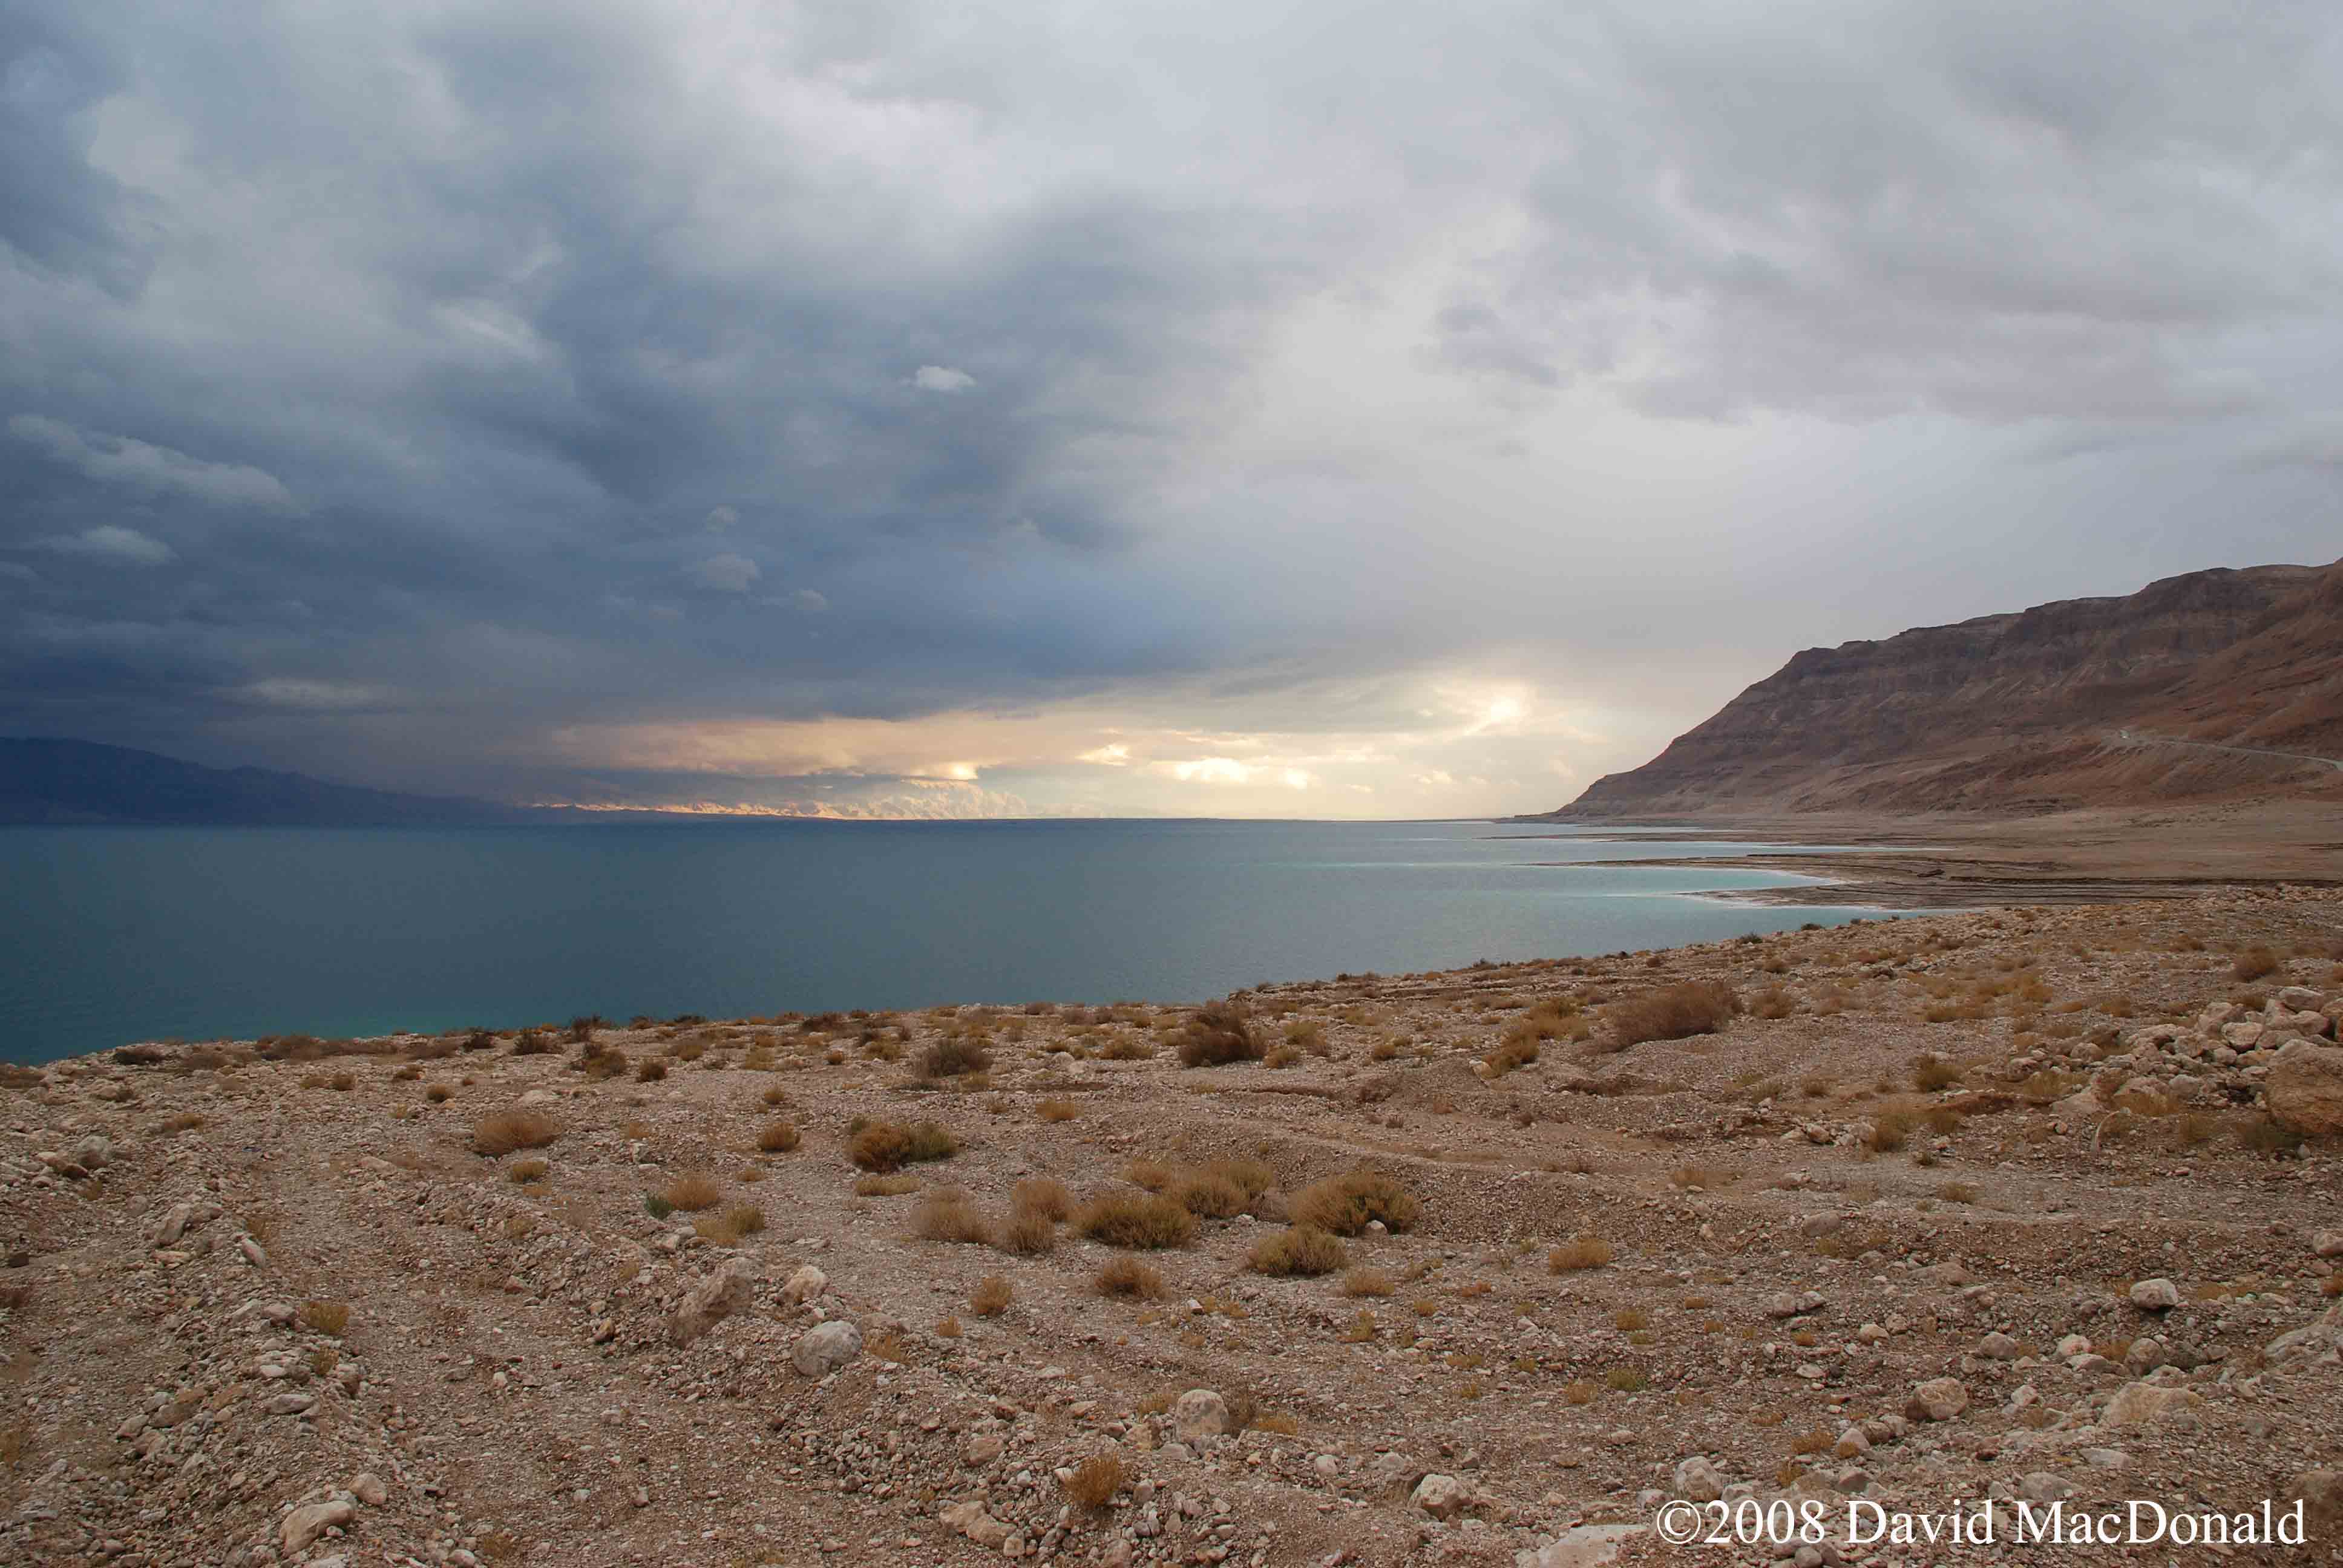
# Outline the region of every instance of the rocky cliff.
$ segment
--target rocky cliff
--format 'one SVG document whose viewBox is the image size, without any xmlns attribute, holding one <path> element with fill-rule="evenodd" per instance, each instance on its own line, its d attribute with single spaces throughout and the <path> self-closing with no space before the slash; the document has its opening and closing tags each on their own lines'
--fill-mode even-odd
<svg viewBox="0 0 2343 1568">
<path fill-rule="evenodd" d="M 1602 778 L 1560 815 L 1612 817 L 1789 810 L 2028 810 L 2212 796 L 2332 792 L 2343 803 L 2343 769 L 2318 758 L 2343 758 L 2343 561 L 2325 568 L 2282 566 L 2202 571 L 2160 580 L 2128 597 L 2071 600 L 1799 654 L 1639 769 Z"/>
</svg>

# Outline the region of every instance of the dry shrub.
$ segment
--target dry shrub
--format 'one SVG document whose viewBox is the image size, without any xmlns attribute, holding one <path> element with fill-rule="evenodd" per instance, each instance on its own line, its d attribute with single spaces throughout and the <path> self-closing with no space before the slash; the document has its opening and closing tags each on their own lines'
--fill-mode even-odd
<svg viewBox="0 0 2343 1568">
<path fill-rule="evenodd" d="M 1343 1295 L 1354 1298 L 1384 1298 L 1393 1294 L 1396 1285 L 1383 1271 L 1367 1267 L 1350 1269 L 1342 1281 L 1341 1289 Z"/>
<path fill-rule="evenodd" d="M 531 1158 L 517 1161 L 507 1169 L 508 1179 L 518 1185 L 536 1181 L 545 1177 L 549 1169 L 548 1162 L 542 1159 Z"/>
<path fill-rule="evenodd" d="M 915 1070 L 920 1078 L 930 1080 L 960 1076 L 985 1070 L 992 1064 L 990 1055 L 980 1040 L 964 1035 L 936 1040 L 920 1054 Z"/>
<path fill-rule="evenodd" d="M 799 1130 L 789 1121 L 783 1119 L 770 1121 L 760 1130 L 757 1141 L 758 1150 L 767 1152 L 788 1152 L 799 1148 L 801 1139 Z"/>
<path fill-rule="evenodd" d="M 1489 1070 L 1488 1077 L 1501 1077 L 1520 1067 L 1538 1060 L 1540 1047 L 1535 1038 L 1507 1039 L 1483 1055 L 1483 1061 Z"/>
<path fill-rule="evenodd" d="M 1242 1211 L 1248 1201 L 1247 1193 L 1225 1176 L 1199 1172 L 1190 1175 L 1178 1181 L 1166 1195 L 1172 1201 L 1201 1218 L 1229 1220 Z"/>
<path fill-rule="evenodd" d="M 340 1337 L 347 1327 L 350 1311 L 348 1304 L 343 1301 L 312 1300 L 305 1302 L 299 1312 L 299 1321 L 307 1330 L 332 1337 Z"/>
<path fill-rule="evenodd" d="M 913 1221 L 914 1232 L 922 1240 L 980 1245 L 990 1244 L 993 1228 L 965 1193 L 956 1189 L 941 1189 L 929 1194 L 919 1206 Z"/>
<path fill-rule="evenodd" d="M 956 1317 L 948 1315 L 938 1322 L 934 1331 L 939 1337 L 952 1339 L 962 1337 L 963 1331 Z"/>
<path fill-rule="evenodd" d="M 1122 1257 L 1111 1260 L 1099 1270 L 1093 1280 L 1094 1288 L 1103 1296 L 1159 1300 L 1164 1293 L 1164 1282 L 1156 1270 L 1132 1258 Z"/>
<path fill-rule="evenodd" d="M 1240 1061 L 1262 1060 L 1267 1047 L 1253 1032 L 1246 1009 L 1231 999 L 1206 1004 L 1189 1020 L 1179 1036 L 1178 1053 L 1182 1067 L 1192 1068 L 1224 1065 Z"/>
<path fill-rule="evenodd" d="M 1582 1406 L 1592 1403 L 1598 1398 L 1601 1392 L 1599 1385 L 1588 1380 L 1579 1379 L 1566 1384 L 1563 1390 L 1564 1397 L 1568 1403 L 1574 1406 Z"/>
<path fill-rule="evenodd" d="M 1611 1263 L 1614 1254 L 1611 1243 L 1598 1236 L 1587 1233 L 1552 1250 L 1547 1257 L 1549 1271 L 1556 1274 L 1602 1267 Z"/>
<path fill-rule="evenodd" d="M 998 1227 L 994 1243 L 1002 1251 L 1020 1255 L 1036 1255 L 1051 1251 L 1057 1243 L 1056 1226 L 1046 1213 L 1020 1206 L 1012 1208 L 1011 1212 Z"/>
<path fill-rule="evenodd" d="M 1072 1195 L 1062 1182 L 1051 1178 L 1029 1178 L 1017 1182 L 1012 1190 L 1012 1205 L 1018 1211 L 1034 1213 L 1052 1221 L 1062 1221 L 1072 1211 Z"/>
<path fill-rule="evenodd" d="M 1176 1168 L 1161 1161 L 1147 1159 L 1138 1159 L 1131 1161 L 1122 1169 L 1123 1179 L 1149 1192 L 1160 1192 L 1171 1185 L 1180 1173 Z"/>
<path fill-rule="evenodd" d="M 452 1090 L 445 1083 L 433 1083 L 427 1087 L 425 1092 L 427 1100 L 435 1104 L 443 1103 L 452 1097 Z"/>
<path fill-rule="evenodd" d="M 1926 1052 L 1915 1059 L 1912 1070 L 1913 1082 L 1916 1089 L 1923 1092 L 1934 1092 L 1959 1084 L 1963 1076 L 1958 1069 L 1934 1052 Z"/>
<path fill-rule="evenodd" d="M 1254 1242 L 1247 1256 L 1248 1266 L 1255 1271 L 1272 1276 L 1318 1276 L 1342 1268 L 1347 1261 L 1347 1251 L 1338 1239 L 1315 1226 L 1299 1224 Z"/>
<path fill-rule="evenodd" d="M 862 1197 L 877 1197 L 902 1195 L 918 1190 L 920 1184 L 918 1178 L 906 1175 L 873 1175 L 859 1177 L 853 1186 L 854 1194 Z"/>
<path fill-rule="evenodd" d="M 1072 1102 L 1060 1098 L 1041 1101 L 1037 1107 L 1037 1113 L 1041 1120 L 1050 1122 L 1062 1122 L 1076 1119 L 1080 1115 L 1079 1108 Z"/>
<path fill-rule="evenodd" d="M 1213 1161 L 1201 1168 L 1204 1175 L 1233 1182 L 1242 1191 L 1248 1203 L 1256 1199 L 1275 1185 L 1275 1171 L 1262 1160 L 1241 1157 Z"/>
<path fill-rule="evenodd" d="M 970 1295 L 971 1309 L 980 1316 L 991 1317 L 1000 1315 L 1011 1304 L 1014 1295 L 1013 1288 L 1007 1280 L 998 1275 L 990 1275 L 980 1281 Z"/>
<path fill-rule="evenodd" d="M 1686 980 L 1612 1004 L 1606 1011 L 1605 1048 L 1615 1052 L 1646 1041 L 1677 1040 L 1722 1031 L 1741 1006 L 1731 988 L 1715 980 Z"/>
<path fill-rule="evenodd" d="M 1196 1218 L 1185 1208 L 1161 1196 L 1114 1194 L 1093 1200 L 1074 1216 L 1073 1226 L 1088 1238 L 1113 1246 L 1148 1250 L 1184 1246 L 1193 1238 L 1197 1229 Z"/>
<path fill-rule="evenodd" d="M 669 1075 L 666 1062 L 657 1058 L 644 1058 L 636 1067 L 635 1077 L 638 1081 L 648 1082 L 663 1081 Z"/>
<path fill-rule="evenodd" d="M 485 1117 L 473 1127 L 472 1146 L 477 1153 L 497 1158 L 520 1150 L 545 1147 L 559 1137 L 559 1127 L 550 1117 L 536 1111 L 516 1109 Z"/>
<path fill-rule="evenodd" d="M 1671 1171 L 1669 1179 L 1674 1185 L 1681 1189 L 1696 1188 L 1708 1192 L 1720 1191 L 1731 1187 L 1736 1179 L 1735 1173 L 1722 1167 L 1688 1164 Z"/>
<path fill-rule="evenodd" d="M 850 1155 L 854 1164 L 866 1170 L 883 1172 L 895 1170 L 905 1164 L 947 1159 L 958 1151 L 958 1142 L 950 1131 L 932 1121 L 920 1121 L 908 1127 L 891 1122 L 872 1123 L 858 1131 L 850 1146 Z"/>
<path fill-rule="evenodd" d="M 705 1175 L 693 1174 L 677 1178 L 667 1185 L 660 1194 L 672 1209 L 689 1212 L 698 1212 L 711 1209 L 721 1200 L 722 1191 L 718 1182 Z"/>
<path fill-rule="evenodd" d="M 2267 977 L 2279 970 L 2281 960 L 2270 947 L 2257 944 L 2243 950 L 2236 956 L 2232 968 L 2233 976 L 2239 981 L 2250 981 Z"/>
<path fill-rule="evenodd" d="M 1109 1505 L 1125 1481 L 1126 1473 L 1122 1460 L 1111 1454 L 1102 1454 L 1087 1460 L 1074 1469 L 1062 1483 L 1062 1490 L 1071 1502 L 1085 1508 L 1102 1509 Z"/>
<path fill-rule="evenodd" d="M 1291 1210 L 1295 1222 L 1342 1236 L 1360 1234 L 1371 1221 L 1380 1221 L 1393 1234 L 1412 1231 L 1421 1217 L 1421 1203 L 1396 1178 L 1364 1168 L 1314 1182 L 1297 1195 Z"/>
<path fill-rule="evenodd" d="M 1913 1118 L 1900 1111 L 1887 1111 L 1875 1118 L 1864 1145 L 1875 1153 L 1892 1153 L 1906 1148 L 1909 1139 Z"/>
<path fill-rule="evenodd" d="M 1779 1020 L 1790 1017 L 1795 1010 L 1795 1001 L 1782 987 L 1776 985 L 1765 988 L 1751 999 L 1748 1008 L 1753 1016 L 1765 1020 Z"/>
</svg>

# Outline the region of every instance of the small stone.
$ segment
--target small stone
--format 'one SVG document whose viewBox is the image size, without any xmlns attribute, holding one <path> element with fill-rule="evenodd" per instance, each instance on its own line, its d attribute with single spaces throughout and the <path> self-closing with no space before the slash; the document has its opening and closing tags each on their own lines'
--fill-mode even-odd
<svg viewBox="0 0 2343 1568">
<path fill-rule="evenodd" d="M 2002 1361 L 2015 1360 L 2019 1353 L 2018 1342 L 2007 1334 L 1996 1332 L 1986 1334 L 1978 1343 L 1976 1352 L 1980 1358 Z"/>
<path fill-rule="evenodd" d="M 962 1453 L 962 1463 L 971 1467 L 980 1467 L 992 1463 L 1000 1458 L 1003 1449 L 1002 1438 L 994 1434 L 987 1433 L 976 1436 L 968 1443 Z"/>
<path fill-rule="evenodd" d="M 826 1290 L 829 1281 L 823 1271 L 809 1262 L 797 1269 L 783 1286 L 782 1294 L 785 1302 L 791 1305 L 801 1305 L 819 1299 Z"/>
<path fill-rule="evenodd" d="M 2130 1288 L 2128 1295 L 2132 1303 L 2143 1311 L 2158 1312 L 2170 1310 L 2179 1304 L 2180 1297 L 2177 1286 L 2168 1279 L 2158 1277 L 2136 1282 Z"/>
<path fill-rule="evenodd" d="M 371 1472 L 361 1472 L 352 1479 L 348 1490 L 358 1502 L 369 1507 L 379 1507 L 386 1502 L 387 1494 L 387 1485 L 379 1476 Z"/>
<path fill-rule="evenodd" d="M 2056 1473 L 2046 1471 L 2028 1473 L 2021 1479 L 2018 1494 L 2027 1502 L 2046 1503 L 2056 1502 L 2074 1497 L 2078 1490 L 2074 1484 Z"/>
<path fill-rule="evenodd" d="M 259 1242 L 247 1234 L 237 1236 L 236 1244 L 238 1251 L 247 1264 L 256 1268 L 266 1267 L 267 1262 L 266 1253 Z"/>
</svg>

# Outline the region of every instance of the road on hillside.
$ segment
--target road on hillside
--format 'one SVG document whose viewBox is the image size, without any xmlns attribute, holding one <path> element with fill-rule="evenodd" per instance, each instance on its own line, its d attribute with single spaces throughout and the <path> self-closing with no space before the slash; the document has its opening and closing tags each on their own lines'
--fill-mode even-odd
<svg viewBox="0 0 2343 1568">
<path fill-rule="evenodd" d="M 2214 743 L 2142 734 L 2127 729 L 2119 729 L 2114 733 L 2117 739 L 2128 744 L 2176 746 L 2212 751 L 2250 756 L 2280 758 L 2311 763 L 2343 771 L 2343 760 L 2320 756 L 2273 749 Z"/>
</svg>

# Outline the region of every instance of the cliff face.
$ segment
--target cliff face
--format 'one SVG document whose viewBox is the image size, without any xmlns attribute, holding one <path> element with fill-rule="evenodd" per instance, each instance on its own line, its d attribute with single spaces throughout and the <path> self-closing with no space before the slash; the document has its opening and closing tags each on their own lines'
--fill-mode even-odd
<svg viewBox="0 0 2343 1568">
<path fill-rule="evenodd" d="M 2336 769 L 2267 754 L 2290 750 L 2343 758 L 2343 561 L 2326 568 L 2282 566 L 2203 571 L 2161 580 L 2129 597 L 2071 600 L 1799 654 L 1643 767 L 1599 779 L 1563 814 L 1614 817 L 1716 811 L 2038 809 L 2214 795 L 2310 792 L 2343 785 Z"/>
</svg>

